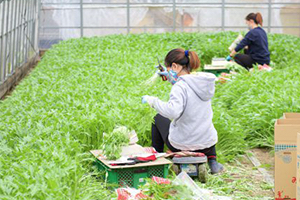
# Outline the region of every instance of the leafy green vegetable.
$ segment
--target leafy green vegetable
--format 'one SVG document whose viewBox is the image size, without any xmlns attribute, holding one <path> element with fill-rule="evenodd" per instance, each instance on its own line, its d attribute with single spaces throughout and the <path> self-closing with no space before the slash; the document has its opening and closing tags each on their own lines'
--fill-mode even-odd
<svg viewBox="0 0 300 200">
<path fill-rule="evenodd" d="M 140 187 L 140 188 L 143 192 L 143 194 L 147 195 L 149 200 L 166 200 L 164 199 L 172 200 L 176 200 L 180 199 L 185 200 L 192 200 L 193 198 L 194 193 L 187 187 L 185 185 L 175 184 L 171 182 L 170 184 L 158 184 L 150 179 L 146 179 L 146 184 Z"/>
<path fill-rule="evenodd" d="M 226 67 L 229 71 L 231 71 L 239 73 L 246 73 L 248 72 L 245 68 L 240 65 L 238 65 L 238 64 L 234 62 L 231 62 L 227 64 Z"/>
<path fill-rule="evenodd" d="M 105 155 L 108 160 L 116 160 L 120 158 L 121 157 L 122 147 L 125 146 L 129 145 L 129 137 L 130 131 L 125 127 L 119 127 L 115 129 L 109 134 L 104 133 L 103 138 L 103 142 L 100 148 L 102 149 Z"/>
</svg>

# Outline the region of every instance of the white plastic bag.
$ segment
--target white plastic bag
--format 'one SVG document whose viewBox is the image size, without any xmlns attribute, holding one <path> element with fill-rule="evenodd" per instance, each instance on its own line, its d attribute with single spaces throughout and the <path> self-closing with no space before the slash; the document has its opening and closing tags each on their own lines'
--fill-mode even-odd
<svg viewBox="0 0 300 200">
<path fill-rule="evenodd" d="M 229 197 L 215 196 L 213 195 L 213 191 L 205 189 L 200 188 L 190 177 L 186 172 L 182 171 L 175 179 L 173 182 L 173 183 L 183 185 L 185 185 L 195 194 L 193 198 L 195 200 L 230 200 L 233 198 Z"/>
</svg>

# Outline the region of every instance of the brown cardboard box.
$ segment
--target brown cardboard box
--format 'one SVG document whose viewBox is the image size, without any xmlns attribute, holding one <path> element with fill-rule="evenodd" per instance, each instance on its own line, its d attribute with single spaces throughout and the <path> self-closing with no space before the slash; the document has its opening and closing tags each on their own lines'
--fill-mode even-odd
<svg viewBox="0 0 300 200">
<path fill-rule="evenodd" d="M 275 194 L 275 200 L 282 200 L 287 199 L 296 200 L 296 180 L 297 158 L 297 135 L 300 131 L 300 119 L 278 119 L 275 124 L 274 135 L 275 133 Z"/>
<path fill-rule="evenodd" d="M 300 113 L 284 113 L 283 115 L 283 119 L 294 119 L 299 118 L 300 120 Z"/>
<path fill-rule="evenodd" d="M 297 136 L 297 176 L 296 174 L 297 180 L 297 197 L 296 199 L 300 200 L 300 133 L 298 133 Z"/>
</svg>

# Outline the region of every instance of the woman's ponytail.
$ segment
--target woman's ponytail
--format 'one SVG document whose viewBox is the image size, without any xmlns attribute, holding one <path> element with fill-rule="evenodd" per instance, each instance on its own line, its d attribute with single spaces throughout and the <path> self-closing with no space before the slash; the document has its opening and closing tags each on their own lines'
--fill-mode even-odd
<svg viewBox="0 0 300 200">
<path fill-rule="evenodd" d="M 200 60 L 197 54 L 195 54 L 197 53 L 193 51 L 189 51 L 189 62 L 191 70 L 191 71 L 195 70 L 199 68 L 201 63 L 200 64 Z"/>
<path fill-rule="evenodd" d="M 176 63 L 182 65 L 186 71 L 190 72 L 199 68 L 200 66 L 200 60 L 197 54 L 193 51 L 185 50 L 178 48 L 179 49 L 175 49 L 171 50 L 166 56 L 165 59 L 165 64 L 167 67 L 171 67 L 172 63 Z"/>
<path fill-rule="evenodd" d="M 262 27 L 263 25 L 263 19 L 261 13 L 257 12 L 259 13 L 256 13 L 256 23 L 261 25 Z"/>
<path fill-rule="evenodd" d="M 263 19 L 261 13 L 257 12 L 259 13 L 254 14 L 256 13 L 251 13 L 247 15 L 245 19 L 248 21 L 253 20 L 255 23 L 261 25 L 259 26 L 263 26 Z"/>
</svg>

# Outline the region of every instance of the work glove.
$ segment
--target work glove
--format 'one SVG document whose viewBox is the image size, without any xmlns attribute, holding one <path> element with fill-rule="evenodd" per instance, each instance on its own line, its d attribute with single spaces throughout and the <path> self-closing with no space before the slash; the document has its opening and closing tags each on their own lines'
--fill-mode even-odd
<svg viewBox="0 0 300 200">
<path fill-rule="evenodd" d="M 152 107 L 153 107 L 154 101 L 156 97 L 151 96 L 147 95 L 143 96 L 142 97 L 142 102 L 143 104 L 147 103 Z"/>
<path fill-rule="evenodd" d="M 161 66 L 162 67 L 164 71 L 163 72 L 159 70 L 158 69 L 156 73 L 162 77 L 163 77 L 163 80 L 167 80 L 167 79 L 169 75 L 168 71 L 167 71 L 166 67 Z M 158 66 L 155 68 L 159 68 L 160 66 Z"/>
<path fill-rule="evenodd" d="M 233 59 L 229 54 L 226 58 L 227 61 L 231 61 Z"/>
<path fill-rule="evenodd" d="M 169 75 L 168 71 L 163 71 L 162 73 L 159 69 L 157 72 L 158 75 L 163 76 L 169 77 L 167 76 Z"/>
</svg>

